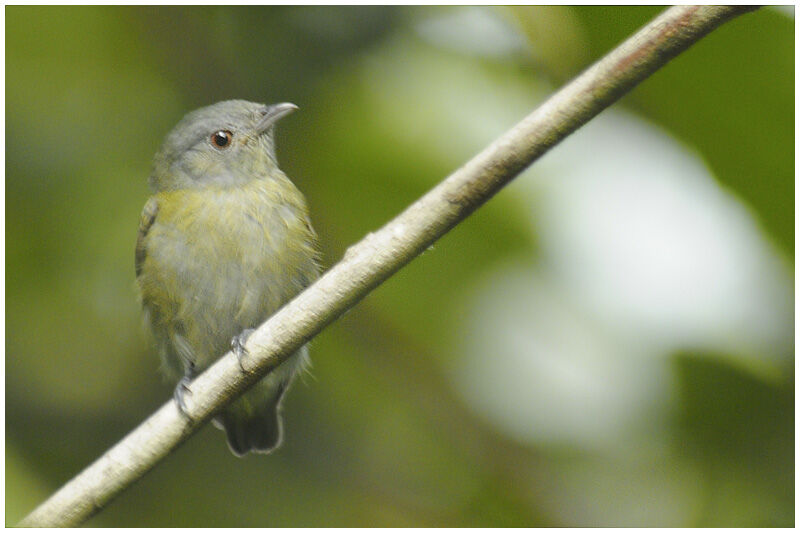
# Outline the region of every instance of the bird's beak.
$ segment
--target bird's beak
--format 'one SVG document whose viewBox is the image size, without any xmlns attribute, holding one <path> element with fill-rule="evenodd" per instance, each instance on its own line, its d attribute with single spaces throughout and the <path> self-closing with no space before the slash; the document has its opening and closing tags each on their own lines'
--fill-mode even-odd
<svg viewBox="0 0 800 533">
<path fill-rule="evenodd" d="M 259 134 L 262 134 L 275 124 L 279 119 L 298 109 L 297 105 L 290 103 L 280 103 L 265 107 L 262 118 L 258 122 L 256 129 Z"/>
</svg>

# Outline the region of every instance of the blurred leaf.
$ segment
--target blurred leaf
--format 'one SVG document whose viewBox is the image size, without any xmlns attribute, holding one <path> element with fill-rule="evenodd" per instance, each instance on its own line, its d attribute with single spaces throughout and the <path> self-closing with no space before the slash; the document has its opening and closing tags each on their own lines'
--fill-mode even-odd
<svg viewBox="0 0 800 533">
<path fill-rule="evenodd" d="M 767 383 L 722 362 L 721 358 L 683 354 L 675 361 L 683 407 L 680 419 L 681 429 L 678 444 L 684 452 L 701 460 L 706 494 L 699 526 L 743 527 L 772 526 L 792 527 L 794 521 L 792 508 L 794 500 L 794 470 L 788 467 L 794 462 L 794 428 L 785 421 L 794 419 L 794 383 L 783 384 Z"/>
</svg>

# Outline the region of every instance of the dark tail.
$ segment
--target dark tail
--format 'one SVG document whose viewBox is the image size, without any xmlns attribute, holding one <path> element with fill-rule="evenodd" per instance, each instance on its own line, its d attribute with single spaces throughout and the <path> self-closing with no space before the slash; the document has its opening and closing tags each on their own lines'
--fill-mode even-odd
<svg viewBox="0 0 800 533">
<path fill-rule="evenodd" d="M 265 381 L 257 384 L 218 416 L 217 420 L 223 425 L 227 435 L 228 443 L 233 453 L 238 456 L 242 456 L 251 451 L 267 453 L 275 449 L 280 445 L 282 437 L 282 426 L 279 409 L 285 388 L 282 384 L 277 391 L 267 387 Z"/>
</svg>

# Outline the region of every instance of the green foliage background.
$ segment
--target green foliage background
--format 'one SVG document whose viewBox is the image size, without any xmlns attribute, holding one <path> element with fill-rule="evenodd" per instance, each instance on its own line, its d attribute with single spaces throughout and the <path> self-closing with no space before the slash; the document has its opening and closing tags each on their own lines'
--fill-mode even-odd
<svg viewBox="0 0 800 533">
<path fill-rule="evenodd" d="M 658 13 L 659 8 L 589 7 L 514 8 L 404 7 L 6 7 L 6 524 L 11 525 L 170 398 L 171 388 L 157 375 L 158 361 L 141 326 L 134 288 L 133 247 L 151 159 L 168 130 L 189 110 L 228 98 L 297 103 L 302 110 L 280 124 L 278 139 L 281 165 L 308 198 L 328 267 L 348 246 L 388 220 L 522 116 L 539 101 Z M 577 526 L 594 525 L 791 526 L 794 522 L 794 332 L 775 353 L 728 353 L 697 343 L 664 357 L 670 382 L 668 393 L 649 397 L 669 414 L 638 434 L 658 433 L 658 446 L 624 453 L 627 436 L 600 452 L 579 439 L 525 440 L 502 429 L 455 384 L 470 311 L 469 296 L 508 258 L 548 259 L 537 225 L 526 222 L 531 205 L 520 181 L 560 179 L 536 167 L 312 342 L 313 371 L 294 386 L 285 405 L 285 442 L 276 454 L 236 460 L 227 450 L 222 433 L 208 426 L 88 523 L 95 526 Z M 721 188 L 742 202 L 765 243 L 789 273 L 794 263 L 794 14 L 765 8 L 722 27 L 636 89 L 617 106 L 665 131 L 690 153 L 703 160 Z M 476 18 L 504 27 L 503 39 L 482 41 L 468 22 Z M 793 282 L 781 286 L 792 303 Z M 546 413 L 555 403 L 533 407 Z"/>
</svg>

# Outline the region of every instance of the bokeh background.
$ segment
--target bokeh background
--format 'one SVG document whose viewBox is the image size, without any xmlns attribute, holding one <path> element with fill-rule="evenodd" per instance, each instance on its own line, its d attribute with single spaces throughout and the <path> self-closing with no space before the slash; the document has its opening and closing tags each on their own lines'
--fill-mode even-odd
<svg viewBox="0 0 800 533">
<path fill-rule="evenodd" d="M 313 369 L 296 384 L 285 403 L 285 445 L 271 456 L 232 457 L 219 430 L 207 426 L 87 524 L 99 526 L 792 526 L 794 521 L 794 13 L 790 7 L 762 9 L 721 27 L 555 149 L 474 215 L 316 338 L 312 344 Z M 6 7 L 6 229 L 5 486 L 6 525 L 18 520 L 172 396 L 141 322 L 134 289 L 133 250 L 151 159 L 167 132 L 186 111 L 227 98 L 295 102 L 302 110 L 280 123 L 278 158 L 310 203 L 327 267 L 335 263 L 349 245 L 381 226 L 570 79 L 659 12 L 659 8 L 601 7 Z"/>
</svg>

